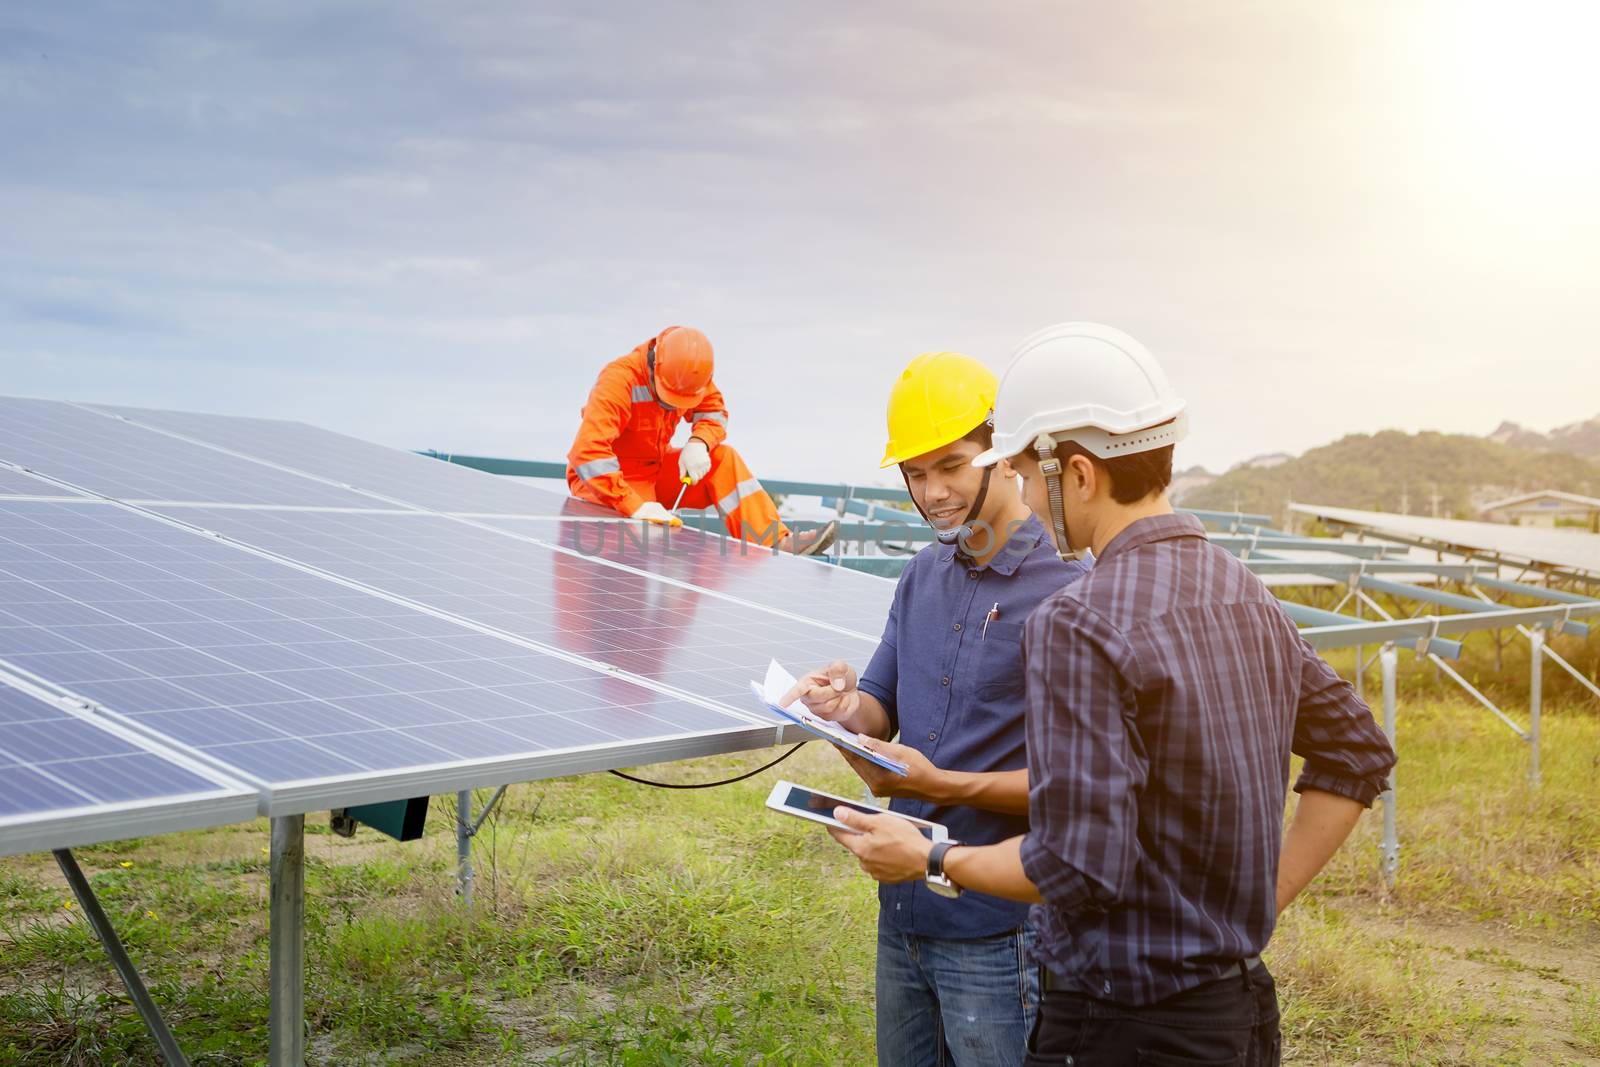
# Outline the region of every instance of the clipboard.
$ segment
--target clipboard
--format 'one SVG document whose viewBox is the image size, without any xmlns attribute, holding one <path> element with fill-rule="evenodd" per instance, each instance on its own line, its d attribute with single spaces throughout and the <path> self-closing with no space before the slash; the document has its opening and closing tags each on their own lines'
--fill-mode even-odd
<svg viewBox="0 0 1600 1067">
<path fill-rule="evenodd" d="M 822 719 L 810 713 L 797 701 L 788 709 L 776 703 L 795 683 L 796 679 L 774 659 L 770 663 L 763 683 L 750 682 L 751 689 L 757 701 L 767 710 L 799 726 L 842 749 L 893 773 L 903 776 L 908 774 L 909 766 L 874 751 L 862 743 L 862 736 L 846 729 L 834 722 Z"/>
</svg>

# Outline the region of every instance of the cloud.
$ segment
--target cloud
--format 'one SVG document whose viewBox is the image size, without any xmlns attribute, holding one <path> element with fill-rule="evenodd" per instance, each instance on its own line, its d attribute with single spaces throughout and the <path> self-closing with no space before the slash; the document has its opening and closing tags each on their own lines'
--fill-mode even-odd
<svg viewBox="0 0 1600 1067">
<path fill-rule="evenodd" d="M 1050 320 L 1100 317 L 1128 328 L 1165 356 L 1196 407 L 1189 460 L 1219 465 L 1353 429 L 1411 420 L 1449 427 L 1576 420 L 1600 389 L 1595 360 L 1566 374 L 1558 397 L 1528 381 L 1484 389 L 1520 335 L 1569 356 L 1597 347 L 1576 247 L 1593 249 L 1593 207 L 1505 188 L 1452 198 L 1464 179 L 1429 155 L 1425 114 L 1409 110 L 1403 73 L 1427 54 L 1422 30 L 1373 6 L 1271 1 L 1224 5 L 925 4 L 832 11 L 785 5 L 526 5 L 488 0 L 422 7 L 298 2 L 267 5 L 15 5 L 0 16 L 0 218 L 0 300 L 9 388 L 70 396 L 91 380 L 105 400 L 309 418 L 337 429 L 461 450 L 558 455 L 597 367 L 673 320 L 695 323 L 714 336 L 740 444 L 776 475 L 874 478 L 883 389 L 917 350 L 963 347 L 999 366 L 1013 341 Z M 1400 364 L 1435 384 L 1399 395 L 1382 387 Z"/>
</svg>

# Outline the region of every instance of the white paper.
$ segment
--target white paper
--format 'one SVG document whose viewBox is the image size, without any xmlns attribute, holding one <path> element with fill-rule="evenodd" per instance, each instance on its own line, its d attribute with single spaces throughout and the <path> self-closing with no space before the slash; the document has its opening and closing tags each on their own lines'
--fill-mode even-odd
<svg viewBox="0 0 1600 1067">
<path fill-rule="evenodd" d="M 751 689 L 758 699 L 769 708 L 843 748 L 903 776 L 908 772 L 908 765 L 873 751 L 863 743 L 867 739 L 835 722 L 823 719 L 809 712 L 798 698 L 786 707 L 778 702 L 796 684 L 796 678 L 774 659 L 771 660 L 763 683 L 751 682 Z"/>
</svg>

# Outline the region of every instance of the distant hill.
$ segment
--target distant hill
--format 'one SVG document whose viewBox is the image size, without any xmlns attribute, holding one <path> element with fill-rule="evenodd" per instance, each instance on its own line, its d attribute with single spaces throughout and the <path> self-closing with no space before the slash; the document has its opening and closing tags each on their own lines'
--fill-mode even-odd
<svg viewBox="0 0 1600 1067">
<path fill-rule="evenodd" d="M 1183 494 L 1182 503 L 1187 507 L 1239 510 L 1269 514 L 1279 521 L 1289 500 L 1385 511 L 1475 519 L 1482 503 L 1524 491 L 1547 488 L 1600 496 L 1600 464 L 1563 451 L 1536 451 L 1527 446 L 1466 435 L 1386 431 L 1373 435 L 1351 435 L 1273 466 L 1238 467 Z M 1569 426 L 1561 440 L 1578 441 L 1583 435 Z M 1600 421 L 1591 420 L 1600 446 Z"/>
<path fill-rule="evenodd" d="M 1524 449 L 1563 452 L 1594 461 L 1600 461 L 1600 415 L 1584 421 L 1555 428 L 1548 435 L 1527 429 L 1514 422 L 1505 421 L 1489 436 L 1489 440 Z"/>
</svg>

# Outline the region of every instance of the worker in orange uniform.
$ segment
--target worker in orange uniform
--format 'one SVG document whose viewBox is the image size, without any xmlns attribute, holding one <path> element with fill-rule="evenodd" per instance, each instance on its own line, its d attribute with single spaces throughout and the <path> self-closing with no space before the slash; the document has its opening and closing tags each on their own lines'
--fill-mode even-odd
<svg viewBox="0 0 1600 1067">
<path fill-rule="evenodd" d="M 667 526 L 676 518 L 662 501 L 692 508 L 715 507 L 733 537 L 803 555 L 820 553 L 832 542 L 838 524 L 800 534 L 792 533 L 781 521 L 775 504 L 736 450 L 726 444 L 728 414 L 723 397 L 713 381 L 713 349 L 705 334 L 691 327 L 672 326 L 603 367 L 583 409 L 582 422 L 568 456 L 567 480 L 573 496 L 612 508 L 631 518 Z M 685 417 L 691 421 L 691 436 L 681 450 L 671 447 L 674 432 Z"/>
</svg>

